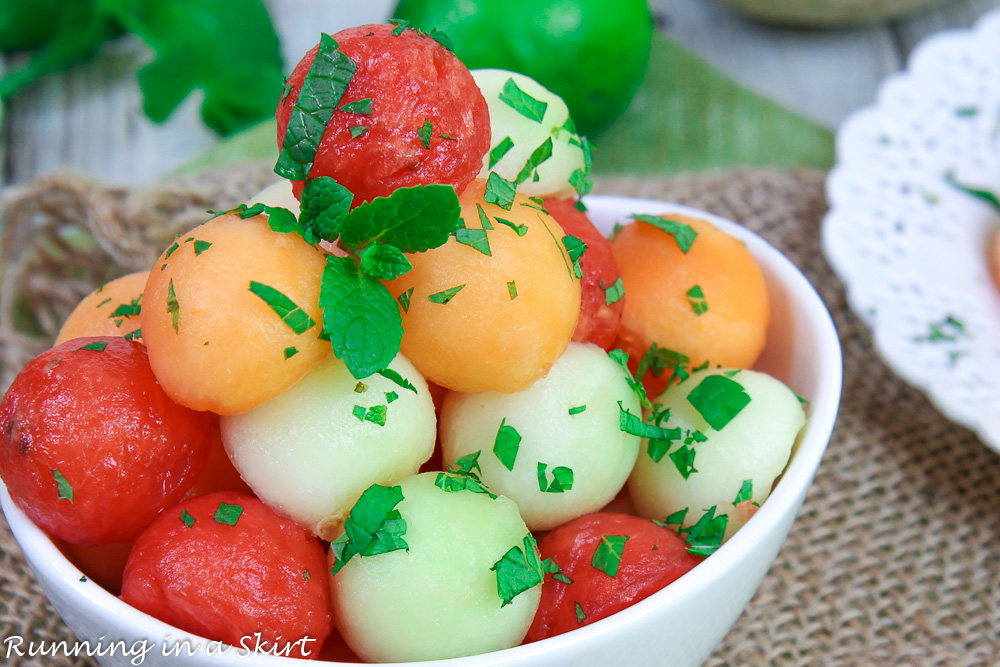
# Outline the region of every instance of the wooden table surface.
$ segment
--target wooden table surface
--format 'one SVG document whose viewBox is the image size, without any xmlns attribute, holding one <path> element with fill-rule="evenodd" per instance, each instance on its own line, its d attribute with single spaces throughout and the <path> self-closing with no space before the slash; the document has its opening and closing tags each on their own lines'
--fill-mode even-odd
<svg viewBox="0 0 1000 667">
<path fill-rule="evenodd" d="M 1000 0 L 947 0 L 927 12 L 890 23 L 836 30 L 802 30 L 763 25 L 714 0 L 651 0 L 660 28 L 745 85 L 832 129 L 854 110 L 873 103 L 879 83 L 888 75 L 904 68 L 909 53 L 920 40 L 937 30 L 971 27 L 982 14 L 1000 7 Z M 219 139 L 200 122 L 197 96 L 193 94 L 165 124 L 155 125 L 143 116 L 134 70 L 150 56 L 142 44 L 133 38 L 108 45 L 97 59 L 64 73 L 48 77 L 7 104 L 0 126 L 0 185 L 22 182 L 59 168 L 70 168 L 111 183 L 136 184 L 152 181 L 198 156 Z M 332 32 L 354 24 L 386 20 L 396 0 L 266 0 L 283 41 L 283 52 L 288 69 L 315 43 L 318 30 Z M 18 59 L 0 60 L 0 67 L 17 66 Z"/>
</svg>

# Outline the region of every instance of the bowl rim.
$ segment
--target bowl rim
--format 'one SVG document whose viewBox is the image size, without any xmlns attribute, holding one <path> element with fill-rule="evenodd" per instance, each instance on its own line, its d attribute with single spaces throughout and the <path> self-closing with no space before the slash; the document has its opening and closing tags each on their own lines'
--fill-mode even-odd
<svg viewBox="0 0 1000 667">
<path fill-rule="evenodd" d="M 818 355 L 817 394 L 809 398 L 809 418 L 780 482 L 748 523 L 753 529 L 741 529 L 699 566 L 651 596 L 619 612 L 568 633 L 490 653 L 432 661 L 428 663 L 460 667 L 483 667 L 545 655 L 613 632 L 620 627 L 698 594 L 704 582 L 740 566 L 741 555 L 747 553 L 757 538 L 775 530 L 791 509 L 796 509 L 809 487 L 832 435 L 842 391 L 843 369 L 840 341 L 830 313 L 814 287 L 793 262 L 755 232 L 725 218 L 695 208 L 658 200 L 608 195 L 593 195 L 583 198 L 590 215 L 603 234 L 609 231 L 606 219 L 616 218 L 624 222 L 635 210 L 654 215 L 675 214 L 705 219 L 744 242 L 764 269 L 789 290 L 790 301 L 805 309 L 813 326 L 811 334 L 824 354 Z M 222 655 L 206 656 L 205 649 L 212 641 L 180 630 L 134 608 L 95 583 L 90 586 L 80 586 L 82 573 L 43 531 L 34 524 L 12 501 L 5 486 L 0 480 L 0 502 L 16 541 L 33 566 L 43 571 L 45 578 L 56 583 L 70 603 L 93 614 L 99 611 L 130 631 L 131 635 L 156 643 L 188 641 L 201 649 L 198 657 L 221 666 L 248 664 L 239 647 Z M 290 658 L 257 653 L 252 664 L 261 667 L 288 667 Z M 414 663 L 382 663 L 406 666 Z M 328 662 L 332 665 L 346 665 L 351 663 Z"/>
</svg>

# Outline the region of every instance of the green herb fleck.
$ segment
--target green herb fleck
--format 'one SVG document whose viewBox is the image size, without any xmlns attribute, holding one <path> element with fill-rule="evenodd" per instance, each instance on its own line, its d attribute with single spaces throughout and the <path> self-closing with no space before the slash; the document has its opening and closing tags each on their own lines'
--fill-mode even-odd
<svg viewBox="0 0 1000 667">
<path fill-rule="evenodd" d="M 400 294 L 397 299 L 404 313 L 408 313 L 411 298 L 414 288 L 411 288 Z"/>
<path fill-rule="evenodd" d="M 385 392 L 387 404 L 390 404 L 399 398 L 399 394 L 394 391 Z"/>
<path fill-rule="evenodd" d="M 141 327 L 133 330 L 123 335 L 123 338 L 127 340 L 135 340 L 141 338 Z"/>
<path fill-rule="evenodd" d="M 708 306 L 703 293 L 702 289 L 699 285 L 695 285 L 686 292 L 686 296 L 691 307 L 695 315 L 699 316 L 708 311 Z"/>
<path fill-rule="evenodd" d="M 516 185 L 512 182 L 505 179 L 496 173 L 491 171 L 488 178 L 485 193 L 484 199 L 487 203 L 494 204 L 508 211 L 512 208 L 516 190 Z"/>
<path fill-rule="evenodd" d="M 708 556 L 717 551 L 723 541 L 728 523 L 728 516 L 724 514 L 715 517 L 716 505 L 707 510 L 694 526 L 683 531 L 687 533 L 687 551 L 695 555 Z"/>
<path fill-rule="evenodd" d="M 364 382 L 358 381 L 354 389 L 354 393 L 358 393 L 359 394 L 363 393 L 367 391 L 368 387 Z"/>
<path fill-rule="evenodd" d="M 537 468 L 537 477 L 539 485 L 539 490 L 544 493 L 562 493 L 572 489 L 574 481 L 574 474 L 572 469 L 564 466 L 559 466 L 552 469 L 553 480 L 549 482 L 547 476 L 547 464 L 538 461 Z"/>
<path fill-rule="evenodd" d="M 51 470 L 57 486 L 58 499 L 68 500 L 72 503 L 74 503 L 73 490 L 72 486 L 59 470 L 55 469 Z"/>
<path fill-rule="evenodd" d="M 243 508 L 238 505 L 221 502 L 218 507 L 213 520 L 224 525 L 235 526 L 243 512 Z"/>
<path fill-rule="evenodd" d="M 490 569 L 496 573 L 497 583 L 497 592 L 502 601 L 501 608 L 512 602 L 513 598 L 522 593 L 535 587 L 543 582 L 544 575 L 537 551 L 537 546 L 533 536 L 529 533 L 523 540 L 523 549 L 517 545 L 513 547 L 497 562 Z"/>
<path fill-rule="evenodd" d="M 352 410 L 352 414 L 360 421 L 364 421 L 367 410 L 364 406 L 355 405 Z"/>
<path fill-rule="evenodd" d="M 344 524 L 344 533 L 331 543 L 331 548 L 334 558 L 331 574 L 336 575 L 353 556 L 369 557 L 401 549 L 408 550 L 408 546 L 403 538 L 406 532 L 406 523 L 398 510 L 394 508 L 404 499 L 400 486 L 389 487 L 374 484 L 361 495 Z"/>
<path fill-rule="evenodd" d="M 103 306 L 112 301 L 113 300 L 109 297 L 108 297 L 96 305 L 95 308 L 99 308 Z"/>
<path fill-rule="evenodd" d="M 514 143 L 508 135 L 490 151 L 489 158 L 488 169 L 492 170 L 495 165 L 514 147 Z"/>
<path fill-rule="evenodd" d="M 294 356 L 299 352 L 295 346 L 291 346 L 285 348 L 283 352 L 284 359 L 287 360 Z"/>
<path fill-rule="evenodd" d="M 641 406 L 648 409 L 651 406 L 642 383 L 633 376 L 628 366 L 628 354 L 620 349 L 616 349 L 609 352 L 609 358 L 616 362 L 622 370 L 627 383 L 640 402 Z"/>
<path fill-rule="evenodd" d="M 368 409 L 365 415 L 364 420 L 380 426 L 384 426 L 386 421 L 387 409 L 387 405 L 375 405 Z"/>
<path fill-rule="evenodd" d="M 562 238 L 562 242 L 573 264 L 573 269 L 574 275 L 578 278 L 582 278 L 582 268 L 580 262 L 581 258 L 587 249 L 587 245 L 580 239 L 572 235 L 567 235 Z"/>
<path fill-rule="evenodd" d="M 751 500 L 753 495 L 753 484 L 752 479 L 747 479 L 742 482 L 741 487 L 732 504 L 737 505 L 743 502 Z"/>
<path fill-rule="evenodd" d="M 582 607 L 579 602 L 574 602 L 576 619 L 578 624 L 582 624 L 587 617 Z"/>
<path fill-rule="evenodd" d="M 430 149 L 433 130 L 431 122 L 425 119 L 423 124 L 418 131 L 418 135 L 421 142 L 425 149 Z"/>
<path fill-rule="evenodd" d="M 166 307 L 171 319 L 171 323 L 175 333 L 179 333 L 179 303 L 176 297 L 172 278 L 171 278 L 168 285 L 168 290 Z"/>
<path fill-rule="evenodd" d="M 393 382 L 400 387 L 411 391 L 416 395 L 418 392 L 415 386 L 399 373 L 391 368 L 387 368 L 377 372 L 377 374 Z"/>
<path fill-rule="evenodd" d="M 617 280 L 610 286 L 604 287 L 603 283 L 600 283 L 600 287 L 605 290 L 605 295 L 606 305 L 610 306 L 619 301 L 625 296 L 625 290 L 621 276 L 619 276 Z"/>
<path fill-rule="evenodd" d="M 369 126 L 358 125 L 360 126 L 351 126 L 349 130 L 352 140 L 362 136 L 366 134 L 370 128 Z"/>
<path fill-rule="evenodd" d="M 84 345 L 73 352 L 75 353 L 83 350 L 103 352 L 106 348 L 108 344 L 106 341 L 95 341 Z"/>
<path fill-rule="evenodd" d="M 622 402 L 618 401 L 620 412 L 620 430 L 630 434 L 645 438 L 661 440 L 675 440 L 681 437 L 681 432 L 679 428 L 668 429 L 644 422 L 641 417 L 633 414 L 627 409 L 623 407 Z"/>
<path fill-rule="evenodd" d="M 455 463 L 449 466 L 449 470 L 453 472 L 458 472 L 464 474 L 469 474 L 475 471 L 481 472 L 481 468 L 477 460 L 481 454 L 481 449 L 458 458 Z"/>
<path fill-rule="evenodd" d="M 254 281 L 250 281 L 248 289 L 266 303 L 293 332 L 300 335 L 314 326 L 316 322 L 287 296 L 270 286 Z"/>
<path fill-rule="evenodd" d="M 366 98 L 341 105 L 339 110 L 344 112 L 361 115 L 368 116 L 372 114 L 372 98 Z"/>
<path fill-rule="evenodd" d="M 429 301 L 440 304 L 447 304 L 465 287 L 465 283 L 461 285 L 456 286 L 428 296 Z"/>
<path fill-rule="evenodd" d="M 518 295 L 517 289 L 515 281 L 508 281 L 507 284 L 510 300 L 514 300 Z"/>
<path fill-rule="evenodd" d="M 592 558 L 592 566 L 613 578 L 617 575 L 621 561 L 625 544 L 630 537 L 626 535 L 618 536 L 602 536 Z"/>
<path fill-rule="evenodd" d="M 516 185 L 525 182 L 533 173 L 537 178 L 537 168 L 552 156 L 553 144 L 551 137 L 547 137 L 545 141 L 534 150 L 517 176 L 515 180 Z"/>
<path fill-rule="evenodd" d="M 684 479 L 688 479 L 692 473 L 696 473 L 698 469 L 694 468 L 695 450 L 687 445 L 683 445 L 668 455 L 678 471 Z"/>
<path fill-rule="evenodd" d="M 744 408 L 750 403 L 751 399 L 742 386 L 737 382 L 722 375 L 708 375 L 687 395 L 687 400 L 702 416 L 709 425 L 716 430 L 721 430 Z"/>
<path fill-rule="evenodd" d="M 529 228 L 525 225 L 518 225 L 509 220 L 500 217 L 496 217 L 495 220 L 499 223 L 509 227 L 520 237 L 523 237 L 527 232 Z"/>
<path fill-rule="evenodd" d="M 168 249 L 165 254 L 164 257 L 165 260 L 170 258 L 173 253 L 178 250 L 179 246 L 178 242 L 174 242 Z"/>
<path fill-rule="evenodd" d="M 443 472 L 439 472 L 435 479 L 435 485 L 445 491 L 451 493 L 465 490 L 466 491 L 487 495 L 494 499 L 498 498 L 482 482 L 477 476 L 471 474 L 467 474 L 452 472 L 447 473 Z"/>
<path fill-rule="evenodd" d="M 697 236 L 697 232 L 688 224 L 659 216 L 637 214 L 632 216 L 636 220 L 649 224 L 673 236 L 679 247 L 685 254 L 689 251 Z"/>
<path fill-rule="evenodd" d="M 213 244 L 210 242 L 199 240 L 194 240 L 194 252 L 196 256 L 200 256 L 204 252 L 210 248 Z"/>
<path fill-rule="evenodd" d="M 461 244 L 469 246 L 483 254 L 488 256 L 492 256 L 489 242 L 486 229 L 475 229 L 461 228 L 455 231 L 456 240 Z"/>
<path fill-rule="evenodd" d="M 407 20 L 393 18 L 388 21 L 396 26 L 392 31 L 392 35 L 396 36 L 400 36 L 407 29 L 412 27 L 411 22 Z"/>
<path fill-rule="evenodd" d="M 521 90 L 513 78 L 509 78 L 505 83 L 499 97 L 500 100 L 528 119 L 541 123 L 547 108 L 547 103 L 536 99 Z"/>
<path fill-rule="evenodd" d="M 587 406 L 585 405 L 579 405 L 581 406 L 572 407 L 568 410 L 568 414 L 572 416 L 581 413 L 585 411 Z"/>
<path fill-rule="evenodd" d="M 518 454 L 521 437 L 517 430 L 513 427 L 505 424 L 505 419 L 503 419 L 497 433 L 494 444 L 493 451 L 499 461 L 510 471 L 512 471 Z"/>
<path fill-rule="evenodd" d="M 487 230 L 493 230 L 494 228 L 489 218 L 480 204 L 477 203 L 477 209 L 478 215 L 482 229 Z"/>
<path fill-rule="evenodd" d="M 192 527 L 195 523 L 195 519 L 186 509 L 182 509 L 179 517 L 182 523 L 188 528 Z"/>
</svg>

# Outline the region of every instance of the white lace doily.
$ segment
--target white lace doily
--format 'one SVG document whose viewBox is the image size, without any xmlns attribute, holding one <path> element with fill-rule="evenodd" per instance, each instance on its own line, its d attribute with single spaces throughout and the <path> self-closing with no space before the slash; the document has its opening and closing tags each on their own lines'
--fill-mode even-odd
<svg viewBox="0 0 1000 667">
<path fill-rule="evenodd" d="M 981 197 L 968 193 L 971 188 L 1000 194 L 1000 10 L 983 16 L 974 30 L 940 32 L 921 43 L 910 58 L 908 70 L 885 80 L 875 105 L 851 115 L 837 133 L 837 164 L 826 183 L 830 209 L 822 226 L 824 253 L 846 286 L 851 306 L 872 329 L 878 352 L 903 379 L 922 389 L 947 416 L 977 431 L 989 447 L 1000 452 L 1000 296 L 991 278 L 987 255 L 988 240 L 1000 227 L 1000 212 Z"/>
</svg>

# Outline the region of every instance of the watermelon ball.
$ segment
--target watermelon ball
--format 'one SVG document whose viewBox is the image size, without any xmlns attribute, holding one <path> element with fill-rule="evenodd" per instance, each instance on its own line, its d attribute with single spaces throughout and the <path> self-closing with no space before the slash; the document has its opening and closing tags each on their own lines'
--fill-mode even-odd
<svg viewBox="0 0 1000 667">
<path fill-rule="evenodd" d="M 620 269 L 615 259 L 610 242 L 597 229 L 585 212 L 578 208 L 576 200 L 545 197 L 543 206 L 559 224 L 566 234 L 574 236 L 584 242 L 587 247 L 580 259 L 580 266 L 582 270 L 581 287 L 581 311 L 573 337 L 574 342 L 592 343 L 609 352 L 614 348 L 622 320 L 626 297 Z"/>
<path fill-rule="evenodd" d="M 122 599 L 134 607 L 180 629 L 247 650 L 294 657 L 316 657 L 332 626 L 326 558 L 322 543 L 288 519 L 279 516 L 254 497 L 232 492 L 219 492 L 185 501 L 163 512 L 138 538 L 126 564 L 122 587 Z"/>
<path fill-rule="evenodd" d="M 548 533 L 539 545 L 542 558 L 551 559 L 562 572 L 545 578 L 539 607 L 527 636 L 527 641 L 536 641 L 560 634 L 604 618 L 642 600 L 671 583 L 698 564 L 704 557 L 688 553 L 683 539 L 672 530 L 636 516 L 614 513 L 595 513 L 582 516 Z"/>
<path fill-rule="evenodd" d="M 354 194 L 354 204 L 391 194 L 397 188 L 433 183 L 448 184 L 461 191 L 479 172 L 490 141 L 490 125 L 487 103 L 468 69 L 455 55 L 426 33 L 387 25 L 364 25 L 338 32 L 333 37 L 340 50 L 356 64 L 356 69 L 322 135 L 308 177 L 332 176 Z M 290 76 L 277 110 L 279 149 L 284 147 L 289 125 L 300 114 L 293 112 L 322 43 L 305 54 Z M 305 181 L 293 181 L 295 196 L 300 196 Z"/>
<path fill-rule="evenodd" d="M 0 405 L 0 473 L 15 503 L 48 534 L 74 544 L 90 546 L 133 540 L 162 509 L 178 502 L 196 482 L 208 456 L 211 443 L 211 416 L 178 405 L 164 393 L 152 372 L 144 345 L 120 337 L 73 338 L 32 359 L 15 379 Z"/>
</svg>

